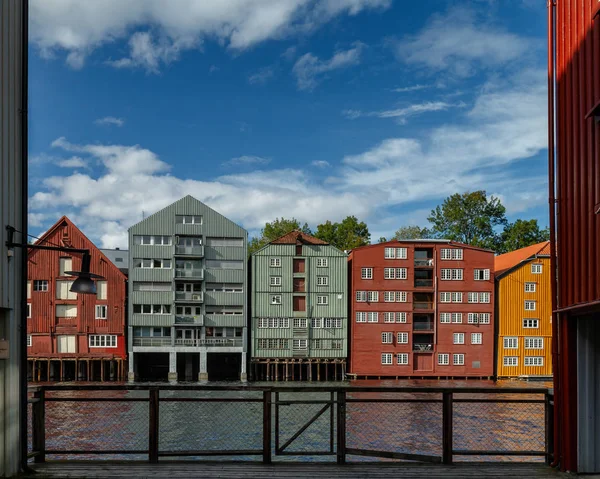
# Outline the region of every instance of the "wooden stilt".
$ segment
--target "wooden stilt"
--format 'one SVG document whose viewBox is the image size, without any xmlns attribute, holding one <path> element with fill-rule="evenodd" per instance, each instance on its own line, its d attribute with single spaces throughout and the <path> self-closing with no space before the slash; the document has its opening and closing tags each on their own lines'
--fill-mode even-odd
<svg viewBox="0 0 600 479">
<path fill-rule="evenodd" d="M 321 366 L 321 362 L 320 360 L 317 364 L 317 381 L 320 381 L 320 372 Z"/>
<path fill-rule="evenodd" d="M 308 368 L 308 381 L 312 381 L 312 362 L 309 362 L 307 366 Z"/>
<path fill-rule="evenodd" d="M 288 381 L 289 379 L 289 363 L 286 359 L 285 366 L 285 381 Z"/>
<path fill-rule="evenodd" d="M 102 383 L 104 380 L 104 362 L 106 362 L 102 359 L 100 359 L 100 379 Z"/>
<path fill-rule="evenodd" d="M 299 364 L 299 381 L 302 381 L 302 369 L 303 365 L 301 361 Z"/>
<path fill-rule="evenodd" d="M 86 360 L 86 381 L 91 381 L 90 370 L 90 361 L 88 360 Z"/>
</svg>

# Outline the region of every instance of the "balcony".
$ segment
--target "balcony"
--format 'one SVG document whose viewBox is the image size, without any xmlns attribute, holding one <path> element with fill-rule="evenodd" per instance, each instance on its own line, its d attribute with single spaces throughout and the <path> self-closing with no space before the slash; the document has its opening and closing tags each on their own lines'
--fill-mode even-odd
<svg viewBox="0 0 600 479">
<path fill-rule="evenodd" d="M 160 347 L 171 346 L 171 337 L 133 337 L 133 346 L 148 347 Z"/>
<path fill-rule="evenodd" d="M 180 316 L 175 316 L 175 324 L 177 325 L 182 324 L 199 326 L 203 326 L 204 324 L 204 319 L 203 315 L 190 316 L 182 315 L 178 315 Z"/>
<path fill-rule="evenodd" d="M 432 288 L 433 286 L 433 279 L 421 279 L 415 278 L 414 282 L 414 286 L 417 288 Z"/>
<path fill-rule="evenodd" d="M 414 262 L 414 266 L 417 267 L 433 267 L 434 265 L 434 260 L 429 258 L 425 259 L 419 259 L 415 258 Z"/>
<path fill-rule="evenodd" d="M 432 310 L 434 306 L 434 302 L 414 302 L 413 305 L 413 309 L 416 310 Z"/>
<path fill-rule="evenodd" d="M 175 245 L 175 255 L 178 256 L 201 257 L 204 257 L 204 246 L 202 245 L 191 246 L 181 245 Z"/>
<path fill-rule="evenodd" d="M 180 291 L 175 291 L 175 302 L 198 303 L 202 303 L 204 299 L 202 291 L 192 292 Z"/>
<path fill-rule="evenodd" d="M 204 279 L 204 269 L 183 269 L 177 268 L 179 269 L 175 269 L 175 280 L 189 279 L 202 280 Z"/>
<path fill-rule="evenodd" d="M 413 330 L 416 331 L 433 331 L 434 323 L 432 322 L 413 322 Z"/>
<path fill-rule="evenodd" d="M 415 343 L 413 345 L 413 351 L 416 352 L 432 352 L 433 350 L 433 344 Z"/>
<path fill-rule="evenodd" d="M 184 347 L 203 347 L 201 346 L 210 347 L 242 347 L 244 341 L 240 338 L 217 338 L 195 339 L 185 339 L 179 338 L 175 340 L 175 346 Z"/>
</svg>

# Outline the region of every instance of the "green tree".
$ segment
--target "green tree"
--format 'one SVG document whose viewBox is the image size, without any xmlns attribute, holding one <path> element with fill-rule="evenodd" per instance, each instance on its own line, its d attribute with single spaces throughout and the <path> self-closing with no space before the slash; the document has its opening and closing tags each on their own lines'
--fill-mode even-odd
<svg viewBox="0 0 600 479">
<path fill-rule="evenodd" d="M 432 210 L 428 219 L 432 226 L 431 230 L 433 237 L 444 238 L 480 247 L 496 249 L 499 241 L 499 237 L 495 230 L 496 226 L 506 226 L 505 208 L 501 203 L 499 199 L 492 196 L 488 198 L 485 191 L 481 190 L 462 194 L 455 194 L 449 197 L 439 206 Z"/>
<path fill-rule="evenodd" d="M 383 243 L 388 241 L 387 238 L 382 236 L 382 237 L 379 238 L 378 243 Z"/>
<path fill-rule="evenodd" d="M 248 254 L 250 255 L 270 242 L 294 230 L 299 230 L 307 234 L 312 234 L 307 222 L 300 226 L 300 222 L 294 218 L 289 219 L 283 218 L 278 218 L 271 222 L 265 224 L 265 227 L 261 229 L 260 235 L 251 239 L 248 246 Z"/>
<path fill-rule="evenodd" d="M 392 239 L 397 240 L 420 239 L 424 239 L 431 238 L 431 232 L 428 228 L 424 227 L 423 228 L 416 225 L 411 225 L 407 226 L 403 226 L 398 229 L 393 236 Z"/>
<path fill-rule="evenodd" d="M 314 236 L 325 241 L 342 250 L 350 250 L 362 246 L 370 244 L 370 234 L 367 226 L 365 222 L 359 222 L 355 216 L 349 216 L 340 222 L 333 223 L 327 220 L 325 223 L 318 225 Z"/>
<path fill-rule="evenodd" d="M 510 223 L 505 226 L 504 230 L 500 236 L 499 244 L 496 252 L 500 254 L 504 253 L 546 241 L 550 240 L 549 229 L 547 228 L 541 230 L 536 219 L 526 220 L 517 219 L 514 223 Z"/>
</svg>

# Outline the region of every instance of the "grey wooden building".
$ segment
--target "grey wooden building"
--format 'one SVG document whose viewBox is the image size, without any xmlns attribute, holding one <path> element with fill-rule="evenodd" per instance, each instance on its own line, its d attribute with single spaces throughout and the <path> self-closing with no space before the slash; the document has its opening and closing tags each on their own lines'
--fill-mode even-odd
<svg viewBox="0 0 600 479">
<path fill-rule="evenodd" d="M 129 340 L 129 380 L 147 380 L 246 379 L 247 297 L 247 231 L 191 196 L 187 196 L 129 228 Z"/>
<path fill-rule="evenodd" d="M 256 380 L 314 380 L 343 379 L 345 375 L 347 354 L 348 312 L 347 254 L 321 240 L 298 231 L 294 231 L 275 240 L 253 254 L 251 260 L 251 377 Z"/>
</svg>

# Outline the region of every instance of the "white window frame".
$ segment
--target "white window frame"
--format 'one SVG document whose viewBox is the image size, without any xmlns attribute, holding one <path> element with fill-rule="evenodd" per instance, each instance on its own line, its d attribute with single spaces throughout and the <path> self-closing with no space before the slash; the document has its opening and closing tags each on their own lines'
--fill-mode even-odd
<svg viewBox="0 0 600 479">
<path fill-rule="evenodd" d="M 342 327 L 342 319 L 340 318 L 324 318 L 324 328 L 331 329 L 337 329 Z"/>
<path fill-rule="evenodd" d="M 460 333 L 457 332 L 453 333 L 453 344 L 464 344 L 464 333 Z"/>
<path fill-rule="evenodd" d="M 328 296 L 317 296 L 317 305 L 328 305 Z"/>
<path fill-rule="evenodd" d="M 393 363 L 393 353 L 382 353 L 381 356 L 381 364 L 384 365 L 392 365 Z"/>
<path fill-rule="evenodd" d="M 385 268 L 384 269 L 384 279 L 395 279 L 395 272 L 396 268 L 391 267 L 387 267 Z"/>
<path fill-rule="evenodd" d="M 452 278 L 452 269 L 446 268 L 444 268 L 440 270 L 440 277 L 442 281 L 450 281 Z"/>
<path fill-rule="evenodd" d="M 367 302 L 367 292 L 365 291 L 356 291 L 355 296 L 355 301 L 358 302 Z"/>
<path fill-rule="evenodd" d="M 525 349 L 534 349 L 539 350 L 544 349 L 544 338 L 542 337 L 525 337 L 524 341 L 525 345 Z"/>
<path fill-rule="evenodd" d="M 527 293 L 532 293 L 536 292 L 537 288 L 537 283 L 535 282 L 525 282 L 525 284 L 524 291 Z"/>
<path fill-rule="evenodd" d="M 407 292 L 405 291 L 396 291 L 396 302 L 401 302 L 403 303 L 407 302 L 408 298 Z"/>
<path fill-rule="evenodd" d="M 395 323 L 396 321 L 396 317 L 395 312 L 384 312 L 384 323 Z"/>
<path fill-rule="evenodd" d="M 97 299 L 102 300 L 107 300 L 108 290 L 108 282 L 105 280 L 99 280 L 101 281 L 96 281 L 97 295 Z"/>
<path fill-rule="evenodd" d="M 491 299 L 491 295 L 490 292 L 480 292 L 479 295 L 479 303 L 485 304 L 489 304 Z"/>
<path fill-rule="evenodd" d="M 491 314 L 489 313 L 479 313 L 478 320 L 479 320 L 479 324 L 490 324 L 491 320 Z"/>
<path fill-rule="evenodd" d="M 27 318 L 31 318 L 32 310 L 32 304 L 28 302 L 27 305 Z"/>
<path fill-rule="evenodd" d="M 33 291 L 38 292 L 48 292 L 49 288 L 49 281 L 47 280 L 33 280 Z"/>
<path fill-rule="evenodd" d="M 455 312 L 451 313 L 451 322 L 454 324 L 462 324 L 463 320 L 463 313 L 459 312 Z"/>
<path fill-rule="evenodd" d="M 317 267 L 323 268 L 328 267 L 328 258 L 317 258 Z"/>
<path fill-rule="evenodd" d="M 367 312 L 367 322 L 370 323 L 378 323 L 378 312 Z"/>
<path fill-rule="evenodd" d="M 270 267 L 276 268 L 280 268 L 281 266 L 281 258 L 279 257 L 271 257 L 270 260 Z"/>
<path fill-rule="evenodd" d="M 306 343 L 308 343 L 307 339 L 293 339 L 293 349 L 296 350 L 307 350 L 308 344 Z"/>
<path fill-rule="evenodd" d="M 397 361 L 397 365 L 408 365 L 409 363 L 409 357 L 408 353 L 397 353 L 396 355 Z"/>
<path fill-rule="evenodd" d="M 273 305 L 281 305 L 282 303 L 282 295 L 278 294 L 279 295 L 271 295 L 271 300 L 270 304 Z"/>
<path fill-rule="evenodd" d="M 356 312 L 356 317 L 355 319 L 357 323 L 366 323 L 367 321 L 367 312 Z"/>
<path fill-rule="evenodd" d="M 438 353 L 438 365 L 449 365 L 450 363 L 450 357 L 449 353 Z"/>
<path fill-rule="evenodd" d="M 524 310 L 527 311 L 536 311 L 537 305 L 536 306 L 536 301 L 530 300 L 525 300 L 524 303 Z"/>
<path fill-rule="evenodd" d="M 399 268 L 396 268 L 396 278 L 394 279 L 405 280 L 407 279 L 407 268 L 401 268 L 403 267 Z"/>
<path fill-rule="evenodd" d="M 451 297 L 451 293 L 449 292 L 440 292 L 440 302 L 443 303 L 450 303 L 452 302 Z"/>
<path fill-rule="evenodd" d="M 447 312 L 441 312 L 439 315 L 439 319 L 440 323 L 444 324 L 448 324 L 451 323 L 451 313 Z"/>
<path fill-rule="evenodd" d="M 490 270 L 488 269 L 474 269 L 474 280 L 477 281 L 486 281 L 490 279 Z"/>
<path fill-rule="evenodd" d="M 308 326 L 308 318 L 294 318 L 293 321 L 293 327 L 296 328 L 307 328 Z"/>
<path fill-rule="evenodd" d="M 381 340 L 382 344 L 393 344 L 393 333 L 391 332 L 382 332 L 381 335 Z"/>
<path fill-rule="evenodd" d="M 405 247 L 397 247 L 396 250 L 395 255 L 396 253 L 396 259 L 407 259 L 407 248 Z"/>
<path fill-rule="evenodd" d="M 397 312 L 395 313 L 396 317 L 396 323 L 406 323 L 407 321 L 407 312 Z"/>
<path fill-rule="evenodd" d="M 544 357 L 540 356 L 526 356 L 524 359 L 524 366 L 538 367 L 542 367 L 544 364 Z"/>
<path fill-rule="evenodd" d="M 482 333 L 471 333 L 471 344 L 474 345 L 480 345 L 483 343 L 482 340 Z"/>
<path fill-rule="evenodd" d="M 452 292 L 451 295 L 453 304 L 454 303 L 462 303 L 463 301 L 463 293 L 461 292 Z"/>
<path fill-rule="evenodd" d="M 373 278 L 373 268 L 371 267 L 362 267 L 361 270 L 361 279 L 366 280 L 372 280 Z"/>
<path fill-rule="evenodd" d="M 463 258 L 463 250 L 459 248 L 442 248 L 440 254 L 441 261 L 442 260 L 462 260 Z"/>
<path fill-rule="evenodd" d="M 409 341 L 408 332 L 397 332 L 397 343 L 400 344 L 408 344 Z"/>
<path fill-rule="evenodd" d="M 269 327 L 269 323 L 268 318 L 258 318 L 258 323 L 257 325 L 259 329 L 266 329 Z"/>
<path fill-rule="evenodd" d="M 32 347 L 32 335 L 27 335 L 27 347 Z"/>
<path fill-rule="evenodd" d="M 329 277 L 327 276 L 317 276 L 317 286 L 328 286 L 329 284 Z"/>
<path fill-rule="evenodd" d="M 543 270 L 542 264 L 540 263 L 534 263 L 532 264 L 531 265 L 531 274 L 542 274 Z"/>
<path fill-rule="evenodd" d="M 474 304 L 479 302 L 479 294 L 476 292 L 468 292 L 468 303 Z"/>
<path fill-rule="evenodd" d="M 60 257 L 59 260 L 59 276 L 62 277 L 67 276 L 66 271 L 73 271 L 73 261 L 72 257 Z"/>
<path fill-rule="evenodd" d="M 464 276 L 463 275 L 463 269 L 452 269 L 451 272 L 451 279 L 454 281 L 462 281 Z"/>
<path fill-rule="evenodd" d="M 503 366 L 510 367 L 514 367 L 518 366 L 518 356 L 503 356 Z"/>
<path fill-rule="evenodd" d="M 535 329 L 539 328 L 539 319 L 531 318 L 524 318 L 523 321 L 523 328 L 528 329 Z"/>
<path fill-rule="evenodd" d="M 281 286 L 282 284 L 282 277 L 280 276 L 270 276 L 270 286 Z"/>
<path fill-rule="evenodd" d="M 367 294 L 367 302 L 378 302 L 378 291 L 368 291 Z"/>
<path fill-rule="evenodd" d="M 88 342 L 89 348 L 117 348 L 117 336 L 108 334 L 109 335 L 102 335 L 97 334 L 93 335 L 88 335 Z"/>
<path fill-rule="evenodd" d="M 99 319 L 106 320 L 108 319 L 108 305 L 95 305 L 95 319 Z M 102 312 L 103 310 L 104 314 L 102 316 Z"/>
<path fill-rule="evenodd" d="M 456 366 L 464 366 L 465 362 L 465 357 L 464 353 L 454 353 L 453 356 L 453 365 Z"/>
<path fill-rule="evenodd" d="M 503 348 L 506 349 L 518 349 L 518 345 L 519 339 L 518 337 L 504 337 L 503 340 Z"/>
<path fill-rule="evenodd" d="M 468 324 L 478 324 L 479 322 L 479 314 L 477 313 L 468 313 Z"/>
<path fill-rule="evenodd" d="M 316 328 L 318 329 L 323 328 L 324 318 L 311 318 L 311 328 Z"/>
</svg>

